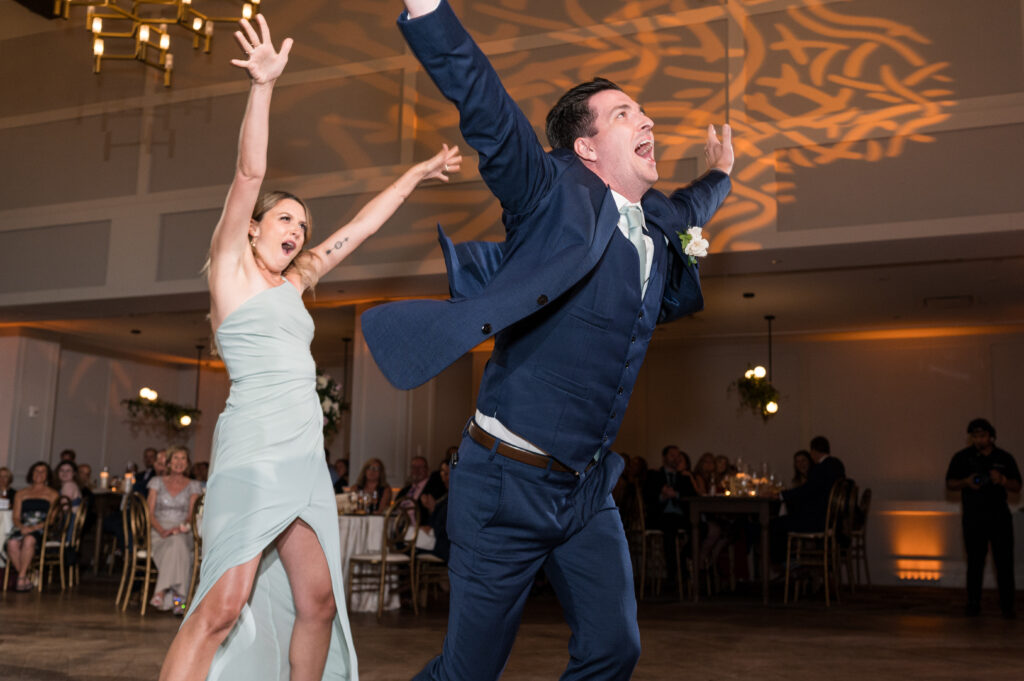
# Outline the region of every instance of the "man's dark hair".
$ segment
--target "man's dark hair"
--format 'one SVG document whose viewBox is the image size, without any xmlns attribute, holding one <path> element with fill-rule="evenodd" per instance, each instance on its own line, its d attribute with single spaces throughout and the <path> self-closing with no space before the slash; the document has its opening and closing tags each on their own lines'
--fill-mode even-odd
<svg viewBox="0 0 1024 681">
<path fill-rule="evenodd" d="M 810 443 L 810 449 L 825 454 L 830 454 L 830 445 L 828 439 L 822 436 L 817 436 L 812 439 Z"/>
<path fill-rule="evenodd" d="M 970 434 L 974 431 L 980 429 L 988 432 L 991 438 L 995 439 L 996 435 L 996 431 L 989 421 L 983 418 L 976 418 L 969 423 L 967 429 L 967 433 Z"/>
<path fill-rule="evenodd" d="M 548 113 L 546 119 L 546 135 L 552 149 L 572 149 L 576 138 L 590 136 L 596 133 L 594 126 L 595 115 L 589 105 L 589 98 L 599 92 L 612 89 L 622 91 L 619 86 L 605 78 L 597 77 L 590 81 L 578 84 L 563 94 L 555 105 Z"/>
</svg>

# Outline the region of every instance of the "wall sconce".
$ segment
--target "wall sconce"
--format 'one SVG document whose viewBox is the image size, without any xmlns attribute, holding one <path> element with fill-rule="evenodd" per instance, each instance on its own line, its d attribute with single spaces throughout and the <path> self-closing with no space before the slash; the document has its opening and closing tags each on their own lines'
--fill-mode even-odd
<svg viewBox="0 0 1024 681">
<path fill-rule="evenodd" d="M 250 19 L 260 11 L 260 0 L 250 0 L 241 4 L 239 17 L 217 17 L 208 15 L 194 8 L 192 0 L 133 0 L 130 10 L 121 7 L 116 0 L 55 0 L 54 15 L 68 19 L 72 6 L 87 6 L 85 27 L 93 35 L 92 50 L 94 58 L 94 73 L 100 73 L 103 60 L 137 60 L 164 73 L 164 86 L 169 88 L 175 60 L 171 51 L 169 26 L 177 26 L 192 35 L 193 49 L 199 49 L 201 41 L 204 53 L 210 53 L 215 23 L 236 23 L 242 18 Z"/>
</svg>

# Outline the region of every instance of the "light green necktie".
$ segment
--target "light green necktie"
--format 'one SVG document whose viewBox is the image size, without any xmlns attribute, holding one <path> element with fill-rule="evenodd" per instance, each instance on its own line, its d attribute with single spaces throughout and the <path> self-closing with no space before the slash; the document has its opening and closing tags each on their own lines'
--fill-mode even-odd
<svg viewBox="0 0 1024 681">
<path fill-rule="evenodd" d="M 646 244 L 643 235 L 643 216 L 641 208 L 636 205 L 625 205 L 619 210 L 626 218 L 628 233 L 628 238 L 635 247 L 639 254 L 640 270 L 640 283 L 642 289 L 646 276 L 647 257 L 646 248 Z"/>
</svg>

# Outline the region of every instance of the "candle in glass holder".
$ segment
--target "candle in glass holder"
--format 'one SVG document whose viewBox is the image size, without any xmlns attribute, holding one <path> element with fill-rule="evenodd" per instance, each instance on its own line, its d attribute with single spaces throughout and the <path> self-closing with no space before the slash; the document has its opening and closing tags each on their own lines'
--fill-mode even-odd
<svg viewBox="0 0 1024 681">
<path fill-rule="evenodd" d="M 109 473 L 108 468 L 104 467 L 100 474 L 100 489 L 108 489 L 109 485 Z"/>
</svg>

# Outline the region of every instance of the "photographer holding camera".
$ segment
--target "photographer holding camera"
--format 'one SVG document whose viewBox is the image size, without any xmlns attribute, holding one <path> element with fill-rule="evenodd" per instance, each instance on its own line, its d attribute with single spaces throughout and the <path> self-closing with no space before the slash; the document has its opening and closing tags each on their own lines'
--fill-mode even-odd
<svg viewBox="0 0 1024 681">
<path fill-rule="evenodd" d="M 1007 494 L 1021 492 L 1021 475 L 1012 456 L 994 445 L 996 430 L 987 420 L 979 418 L 971 421 L 967 429 L 972 445 L 954 454 L 946 474 L 946 487 L 952 491 L 962 491 L 962 524 L 967 560 L 967 583 L 968 601 L 966 611 L 968 616 L 980 615 L 980 603 L 984 569 L 989 543 L 991 543 L 1003 618 L 1015 618 L 1014 600 L 1015 596 L 1012 518 L 1007 501 Z"/>
</svg>

